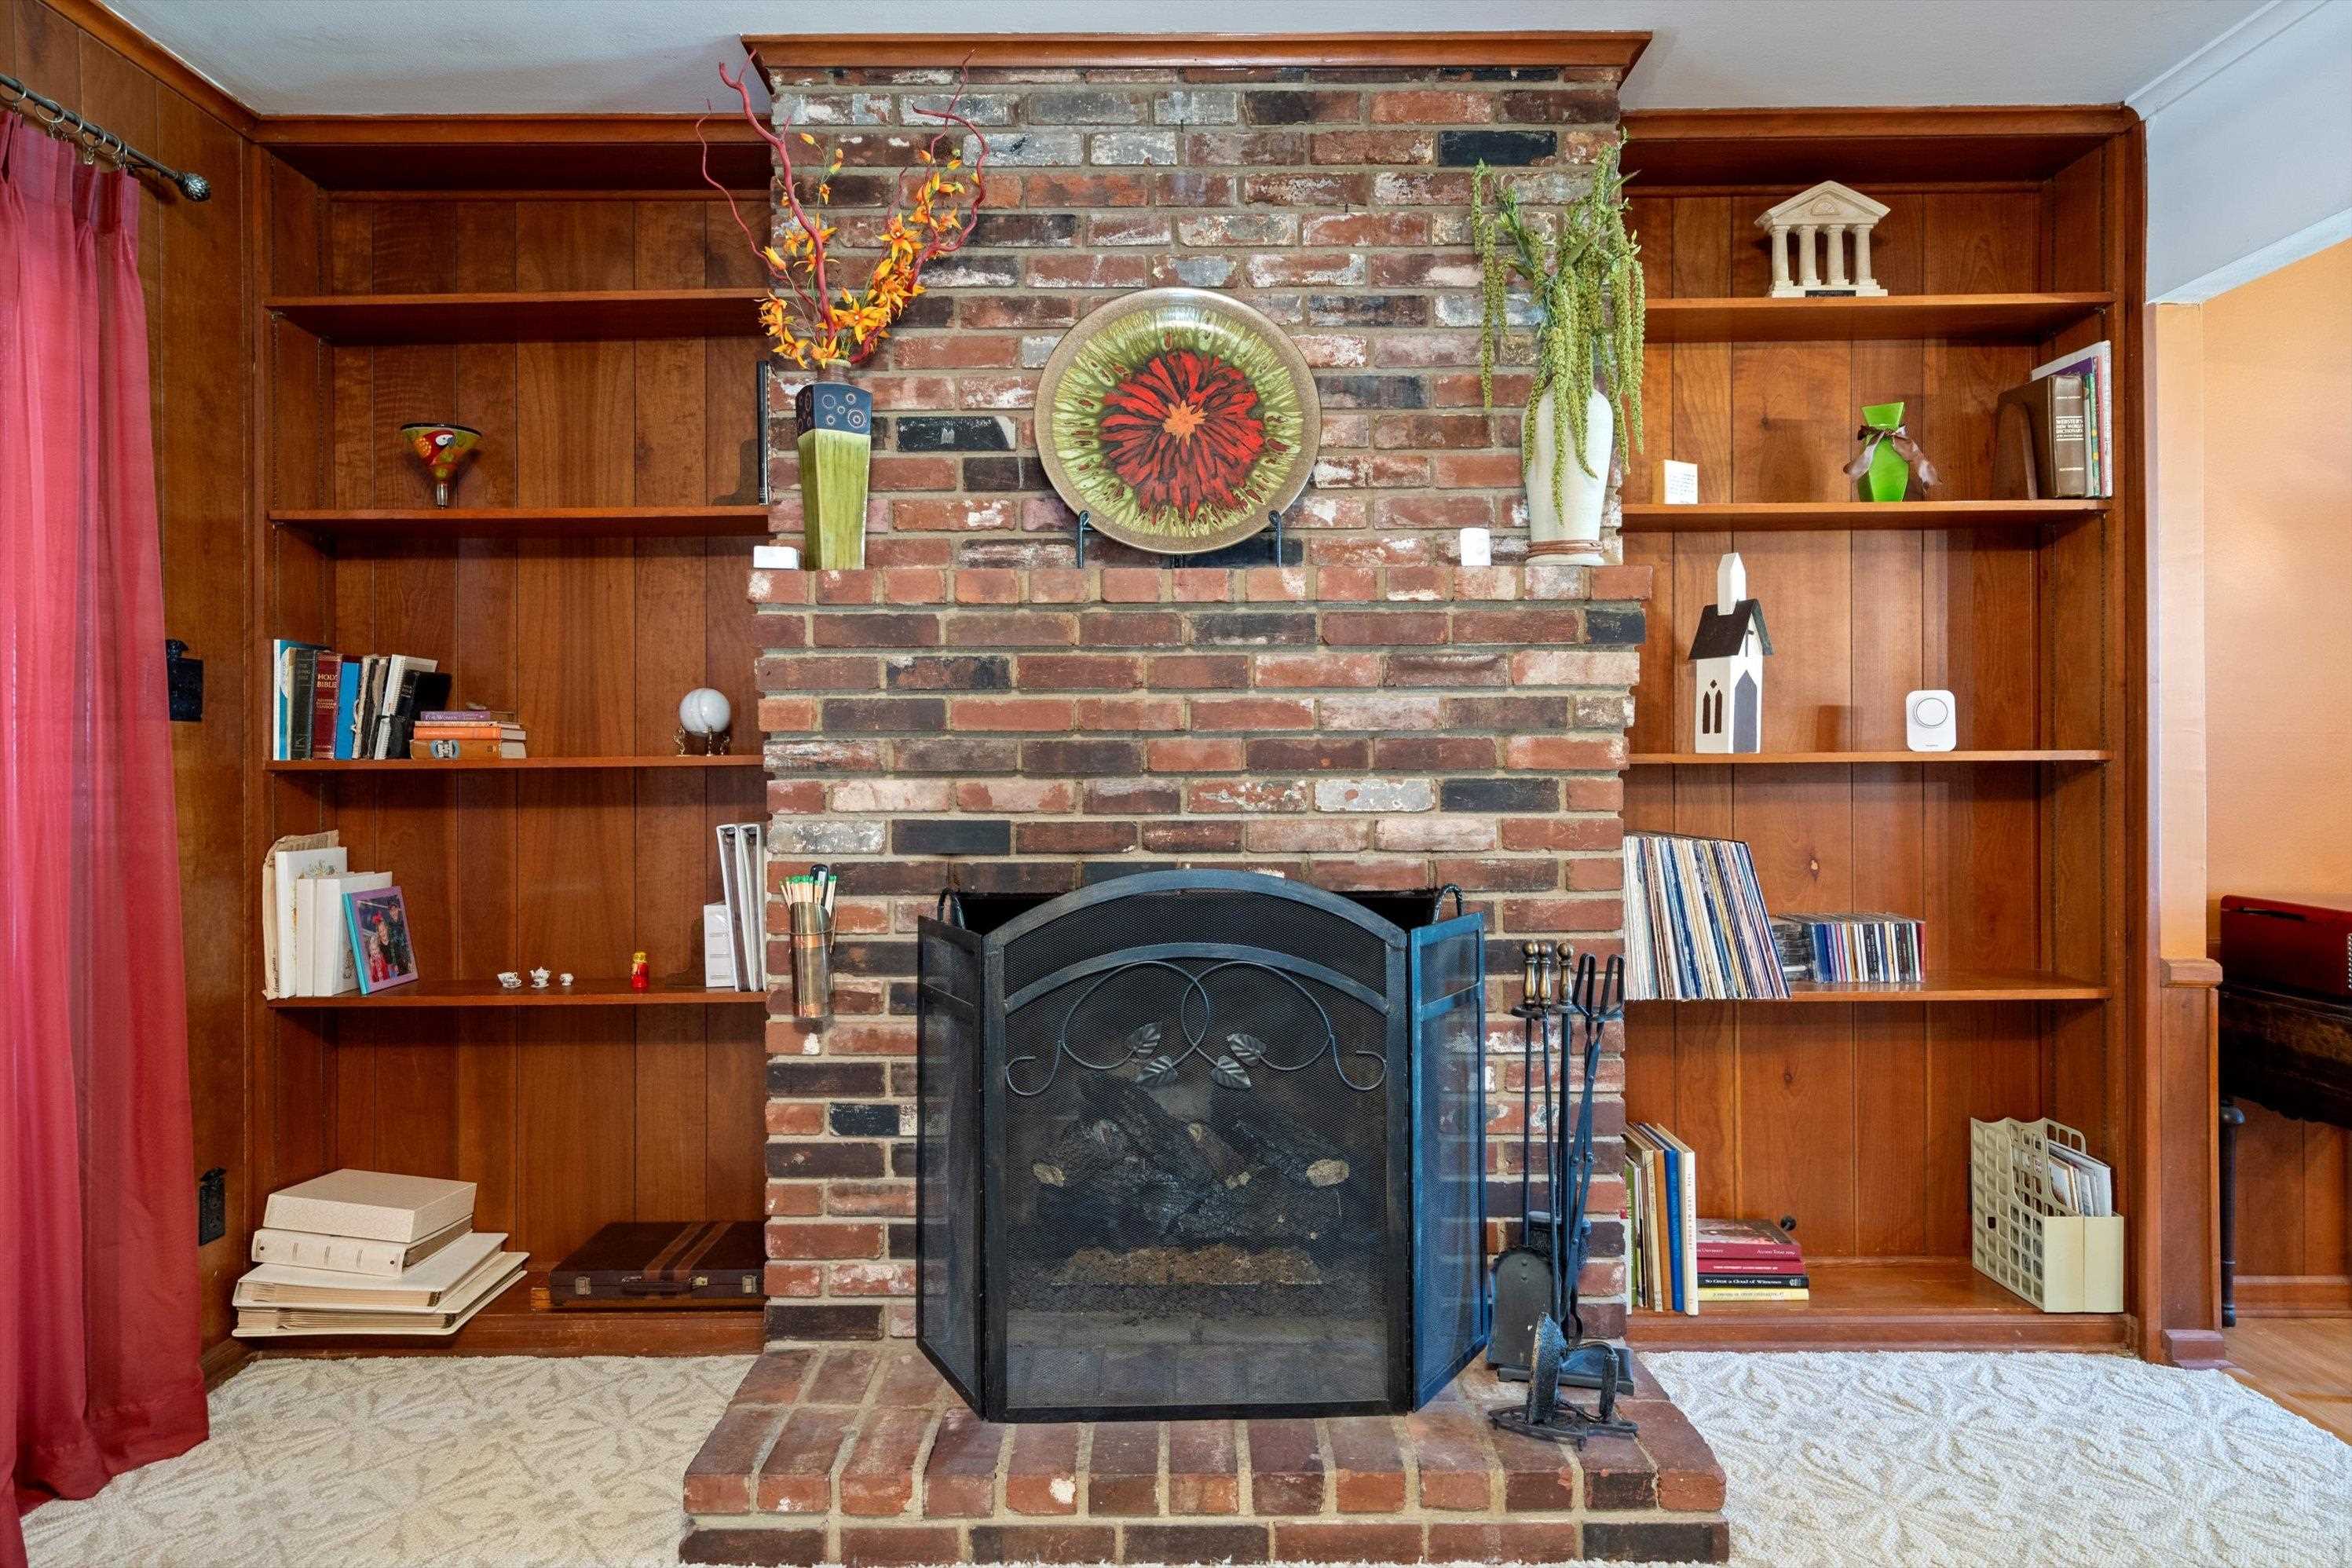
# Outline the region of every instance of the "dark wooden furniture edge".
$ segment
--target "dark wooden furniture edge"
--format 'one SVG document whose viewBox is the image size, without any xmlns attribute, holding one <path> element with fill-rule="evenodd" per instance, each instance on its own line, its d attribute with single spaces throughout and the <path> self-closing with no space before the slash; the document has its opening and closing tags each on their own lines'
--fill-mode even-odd
<svg viewBox="0 0 2352 1568">
<path fill-rule="evenodd" d="M 1149 66 L 1219 68 L 1265 66 L 1567 66 L 1631 69 L 1652 39 L 1648 31 L 1544 31 L 1440 33 L 1349 32 L 1250 35 L 1121 34 L 989 34 L 947 37 L 926 34 L 744 34 L 742 46 L 763 68 L 942 66 L 966 61 L 973 67 Z"/>
</svg>

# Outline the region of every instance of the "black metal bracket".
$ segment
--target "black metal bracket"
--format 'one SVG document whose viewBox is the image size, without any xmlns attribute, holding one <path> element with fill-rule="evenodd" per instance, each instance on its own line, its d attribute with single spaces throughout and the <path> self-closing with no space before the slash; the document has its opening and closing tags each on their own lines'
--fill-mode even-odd
<svg viewBox="0 0 2352 1568">
<path fill-rule="evenodd" d="M 1279 566 L 1286 564 L 1283 512 L 1269 511 L 1270 535 L 1258 535 L 1271 539 L 1269 564 Z M 1076 567 L 1086 567 L 1088 535 L 1098 531 L 1091 525 L 1089 510 L 1082 509 L 1077 512 L 1075 532 Z M 1252 541 L 1244 540 L 1214 551 L 1202 553 L 1221 558 L 1214 564 L 1223 565 L 1256 564 L 1245 561 L 1226 559 L 1231 551 L 1243 549 Z M 1173 556 L 1169 559 L 1171 567 L 1202 563 L 1192 557 Z"/>
</svg>

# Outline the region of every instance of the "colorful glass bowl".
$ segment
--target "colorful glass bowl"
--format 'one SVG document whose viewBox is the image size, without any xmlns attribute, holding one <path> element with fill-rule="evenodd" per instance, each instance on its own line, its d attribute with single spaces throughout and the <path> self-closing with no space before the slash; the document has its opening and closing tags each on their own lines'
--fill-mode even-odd
<svg viewBox="0 0 2352 1568">
<path fill-rule="evenodd" d="M 446 508 L 451 504 L 452 485 L 472 455 L 481 438 L 480 432 L 470 427 L 448 423 L 418 423 L 401 426 L 400 434 L 434 484 L 435 505 Z"/>
</svg>

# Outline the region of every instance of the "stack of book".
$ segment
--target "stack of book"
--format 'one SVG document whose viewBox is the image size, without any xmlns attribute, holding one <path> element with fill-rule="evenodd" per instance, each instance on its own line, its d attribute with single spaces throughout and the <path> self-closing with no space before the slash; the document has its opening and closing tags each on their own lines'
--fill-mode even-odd
<svg viewBox="0 0 2352 1568">
<path fill-rule="evenodd" d="M 299 639 L 277 639 L 272 643 L 273 692 L 271 758 L 277 760 L 408 758 L 412 754 L 413 732 L 423 716 L 446 716 L 451 695 L 451 676 L 437 670 L 436 660 L 410 655 L 349 655 Z"/>
<path fill-rule="evenodd" d="M 351 1334 L 444 1337 L 455 1332 L 523 1274 L 527 1254 L 500 1250 L 505 1235 L 471 1231 L 475 1183 L 343 1168 L 271 1195 L 252 1244 L 253 1268 L 239 1280 L 232 1298 L 239 1312 L 236 1335 L 251 1338 Z"/>
<path fill-rule="evenodd" d="M 1701 1218 L 1696 1221 L 1697 1296 L 1702 1302 L 1745 1301 L 1800 1301 L 1809 1300 L 1810 1281 L 1801 1246 L 1793 1236 L 1767 1221 Z"/>
<path fill-rule="evenodd" d="M 528 757 L 526 732 L 511 710 L 467 709 L 423 711 L 415 714 L 406 754 L 416 760 L 514 759 Z"/>
<path fill-rule="evenodd" d="M 263 863 L 260 886 L 265 997 L 272 998 L 337 996 L 355 990 L 367 994 L 416 978 L 418 968 L 403 894 L 388 872 L 352 872 L 338 830 L 278 839 Z"/>
<path fill-rule="evenodd" d="M 1887 913 L 1794 914 L 1772 919 L 1774 937 L 1785 960 L 1803 965 L 1803 973 L 1791 977 L 1820 981 L 1924 984 L 1923 930 L 1920 921 Z"/>
<path fill-rule="evenodd" d="M 1748 847 L 1740 841 L 1655 834 L 1628 834 L 1624 841 L 1626 999 L 1707 1000 L 1770 999 L 1789 995 L 1769 915 Z"/>
<path fill-rule="evenodd" d="M 1670 1132 L 1646 1122 L 1629 1124 L 1624 1134 L 1625 1225 L 1627 1229 L 1633 1303 L 1636 1309 L 1696 1314 L 1704 1297 L 1699 1289 L 1696 1193 L 1697 1181 L 1696 1150 Z"/>
</svg>

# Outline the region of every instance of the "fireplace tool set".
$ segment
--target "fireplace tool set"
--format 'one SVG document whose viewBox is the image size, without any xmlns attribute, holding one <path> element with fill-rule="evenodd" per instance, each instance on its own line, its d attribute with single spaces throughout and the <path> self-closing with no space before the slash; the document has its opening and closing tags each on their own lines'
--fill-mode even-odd
<svg viewBox="0 0 2352 1568">
<path fill-rule="evenodd" d="M 1617 1396 L 1631 1384 L 1630 1361 L 1621 1346 L 1583 1336 L 1577 1282 L 1590 1246 L 1589 1193 L 1594 1167 L 1592 1127 L 1595 1082 L 1606 1025 L 1622 1016 L 1623 959 L 1613 955 L 1603 968 L 1591 953 L 1574 957 L 1569 946 L 1529 942 L 1523 946 L 1523 1001 L 1510 1010 L 1523 1024 L 1524 1057 L 1520 1240 L 1497 1259 L 1494 1270 L 1494 1323 L 1487 1361 L 1499 1378 L 1530 1385 L 1525 1406 L 1496 1409 L 1490 1417 L 1497 1427 L 1528 1436 L 1580 1444 L 1592 1436 L 1632 1436 L 1636 1426 L 1616 1415 Z M 1582 1029 L 1581 1084 L 1572 1134 L 1557 1114 L 1552 1086 L 1553 1030 L 1559 1027 L 1562 1068 L 1580 1023 Z M 1538 1084 L 1542 1092 L 1547 1203 L 1540 1210 L 1533 1206 L 1533 1133 Z M 1596 1391 L 1599 1400 L 1591 1412 L 1559 1398 L 1562 1386 Z M 1571 1346 L 1562 1323 L 1573 1325 L 1578 1341 Z"/>
</svg>

